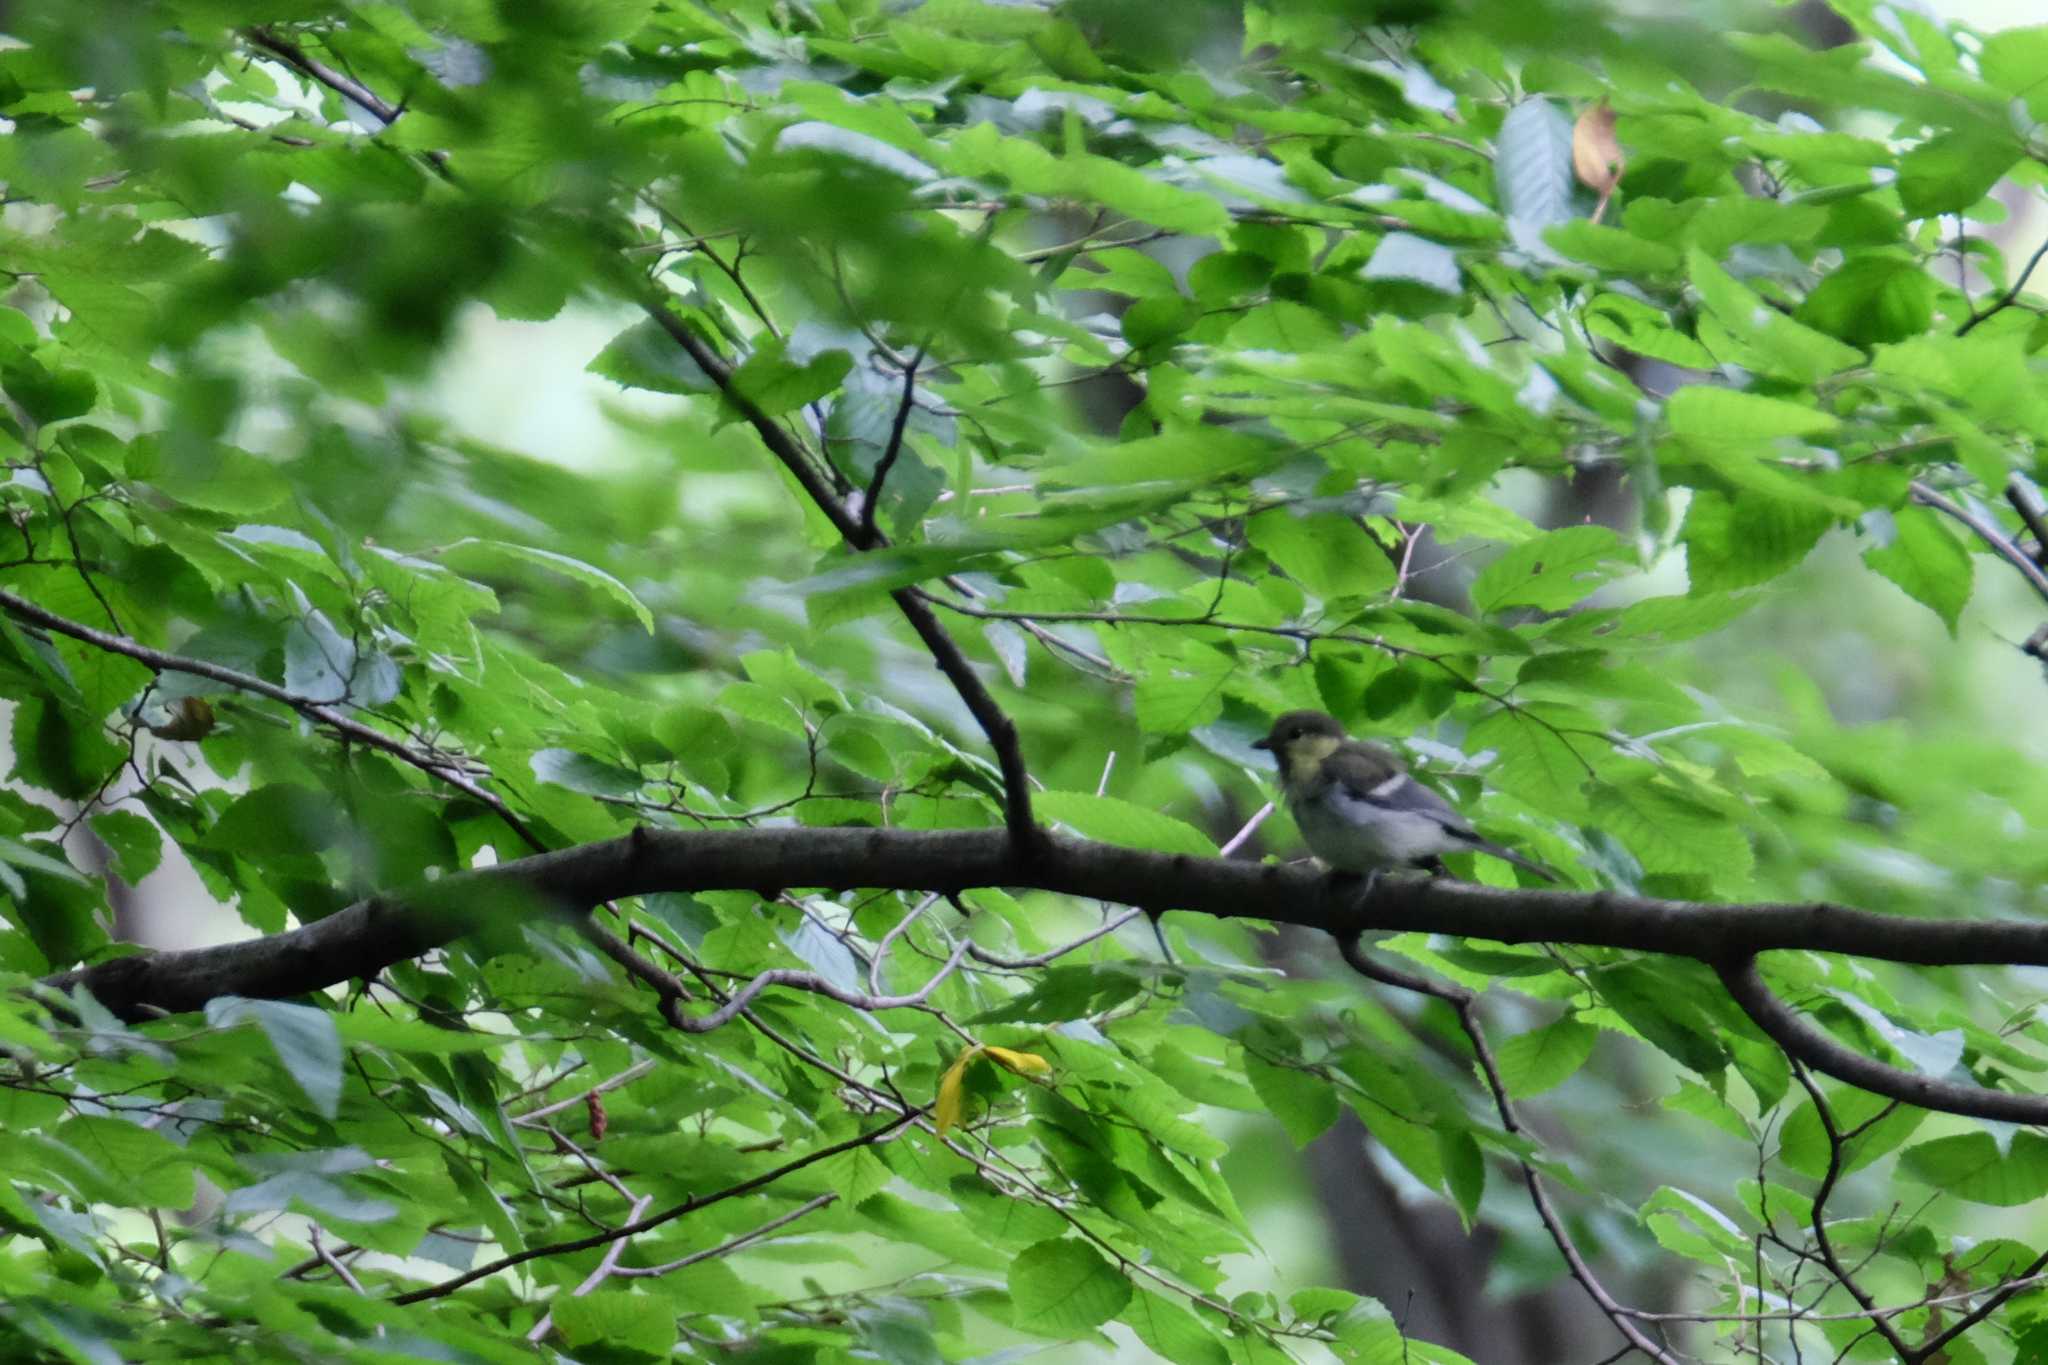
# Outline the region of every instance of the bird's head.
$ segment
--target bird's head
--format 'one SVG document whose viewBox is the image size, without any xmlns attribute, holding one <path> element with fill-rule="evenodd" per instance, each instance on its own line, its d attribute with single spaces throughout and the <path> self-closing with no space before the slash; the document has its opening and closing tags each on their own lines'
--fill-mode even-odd
<svg viewBox="0 0 2048 1365">
<path fill-rule="evenodd" d="M 1313 774 L 1321 763 L 1344 743 L 1346 738 L 1344 728 L 1334 717 L 1318 711 L 1302 710 L 1283 714 L 1275 720 L 1269 734 L 1252 746 L 1273 753 L 1280 766 L 1283 778 L 1298 773 Z"/>
</svg>

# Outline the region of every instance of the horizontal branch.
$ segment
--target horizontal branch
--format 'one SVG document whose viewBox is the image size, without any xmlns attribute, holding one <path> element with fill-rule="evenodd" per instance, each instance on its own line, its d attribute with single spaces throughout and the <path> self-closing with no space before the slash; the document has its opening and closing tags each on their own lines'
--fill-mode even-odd
<svg viewBox="0 0 2048 1365">
<path fill-rule="evenodd" d="M 217 994 L 283 997 L 370 975 L 482 927 L 538 913 L 581 912 L 608 900 L 657 892 L 864 888 L 952 893 L 983 887 L 1031 888 L 1124 904 L 1154 912 L 1182 909 L 1223 918 L 1256 918 L 1335 933 L 1423 930 L 1514 943 L 1570 943 L 1674 954 L 1717 965 L 1775 950 L 1813 950 L 1921 965 L 2048 965 L 2048 922 L 1911 919 L 1822 903 L 1713 904 L 1584 891 L 1513 890 L 1442 879 L 1380 879 L 1369 897 L 1358 879 L 1326 877 L 1307 864 L 1277 865 L 1159 853 L 1048 833 L 1036 850 L 1020 852 L 1002 829 L 936 831 L 791 827 L 731 830 L 649 830 L 449 876 L 404 894 L 373 897 L 300 929 L 246 942 L 118 959 L 53 978 L 55 984 L 83 983 L 124 1018 L 198 1009 Z"/>
</svg>

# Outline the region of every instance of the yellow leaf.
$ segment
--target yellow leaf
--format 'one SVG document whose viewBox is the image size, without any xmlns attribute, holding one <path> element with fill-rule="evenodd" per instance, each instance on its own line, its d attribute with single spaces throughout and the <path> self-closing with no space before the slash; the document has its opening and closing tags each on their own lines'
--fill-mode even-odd
<svg viewBox="0 0 2048 1365">
<path fill-rule="evenodd" d="M 982 1049 L 990 1058 L 1018 1074 L 1040 1074 L 1050 1071 L 1050 1063 L 1040 1055 L 993 1046 L 988 1046 Z"/>
<path fill-rule="evenodd" d="M 933 1119 L 936 1134 L 942 1138 L 960 1122 L 964 1105 L 964 1075 L 967 1067 L 983 1049 L 977 1045 L 964 1050 L 941 1078 L 934 1104 Z"/>
</svg>

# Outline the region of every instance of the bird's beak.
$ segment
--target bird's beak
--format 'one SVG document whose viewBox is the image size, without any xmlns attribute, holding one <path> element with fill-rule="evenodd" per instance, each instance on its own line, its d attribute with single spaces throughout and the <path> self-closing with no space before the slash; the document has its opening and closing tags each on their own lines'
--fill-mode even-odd
<svg viewBox="0 0 2048 1365">
<path fill-rule="evenodd" d="M 1265 751 L 1271 751 L 1273 748 L 1270 738 L 1263 738 L 1250 744 L 1252 748 Z"/>
</svg>

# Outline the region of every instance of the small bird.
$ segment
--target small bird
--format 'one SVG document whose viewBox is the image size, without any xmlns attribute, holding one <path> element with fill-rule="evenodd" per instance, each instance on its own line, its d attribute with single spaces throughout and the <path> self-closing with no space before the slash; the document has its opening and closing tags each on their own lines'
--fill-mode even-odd
<svg viewBox="0 0 2048 1365">
<path fill-rule="evenodd" d="M 1267 737 L 1252 746 L 1275 754 L 1289 809 L 1312 853 L 1335 870 L 1372 875 L 1397 867 L 1421 867 L 1440 872 L 1444 853 L 1480 851 L 1523 868 L 1548 881 L 1557 880 L 1552 872 L 1529 859 L 1481 837 L 1446 800 L 1410 776 L 1396 755 L 1379 746 L 1350 739 L 1334 716 L 1304 709 L 1279 716 Z"/>
</svg>

